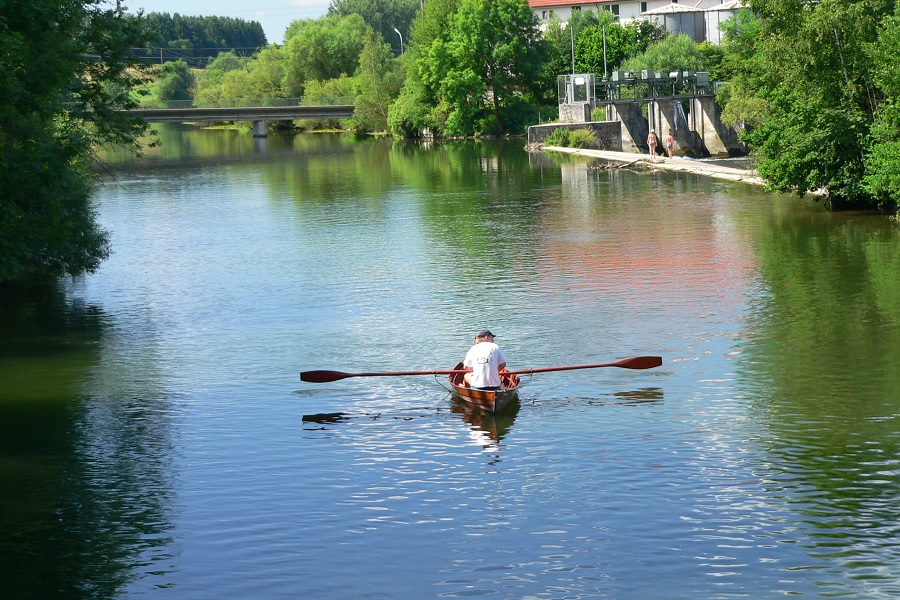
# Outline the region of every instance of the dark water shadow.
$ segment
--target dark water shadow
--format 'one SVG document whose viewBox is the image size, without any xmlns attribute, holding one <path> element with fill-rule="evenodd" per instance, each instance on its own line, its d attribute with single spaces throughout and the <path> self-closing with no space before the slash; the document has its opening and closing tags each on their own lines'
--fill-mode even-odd
<svg viewBox="0 0 900 600">
<path fill-rule="evenodd" d="M 134 387 L 121 375 L 120 351 L 127 345 L 117 332 L 115 320 L 100 307 L 80 300 L 76 283 L 63 279 L 11 284 L 0 290 L 0 506 L 0 563 L 4 568 L 3 593 L 4 598 L 50 598 L 115 597 L 132 582 L 147 574 L 150 554 L 165 561 L 165 547 L 171 540 L 172 466 L 171 425 L 166 391 L 160 387 Z"/>
<path fill-rule="evenodd" d="M 642 388 L 637 390 L 613 392 L 602 397 L 570 399 L 572 401 L 576 400 L 594 406 L 636 406 L 660 403 L 664 401 L 664 394 L 661 388 L 651 387 L 653 388 Z"/>
</svg>

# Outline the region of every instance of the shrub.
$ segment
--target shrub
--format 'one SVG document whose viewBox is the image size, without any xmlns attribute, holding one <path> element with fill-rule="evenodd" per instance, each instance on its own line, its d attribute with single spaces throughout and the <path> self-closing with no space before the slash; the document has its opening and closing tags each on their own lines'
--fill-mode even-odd
<svg viewBox="0 0 900 600">
<path fill-rule="evenodd" d="M 562 128 L 553 130 L 550 135 L 547 136 L 544 143 L 549 146 L 565 147 L 569 147 L 569 130 Z"/>
<path fill-rule="evenodd" d="M 553 131 L 545 140 L 544 144 L 550 146 L 581 148 L 596 146 L 596 135 L 592 130 L 586 129 L 579 129 L 571 130 L 560 128 Z"/>
<path fill-rule="evenodd" d="M 577 129 L 569 132 L 569 145 L 574 148 L 584 148 L 596 145 L 596 135 L 592 130 L 586 129 Z"/>
</svg>

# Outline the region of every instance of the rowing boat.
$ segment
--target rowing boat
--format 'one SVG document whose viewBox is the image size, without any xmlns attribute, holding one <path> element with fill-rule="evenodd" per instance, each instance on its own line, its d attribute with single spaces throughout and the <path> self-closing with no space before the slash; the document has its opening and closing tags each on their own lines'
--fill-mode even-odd
<svg viewBox="0 0 900 600">
<path fill-rule="evenodd" d="M 470 387 L 464 380 L 464 367 L 461 361 L 448 376 L 448 379 L 454 394 L 464 401 L 477 406 L 489 412 L 499 412 L 508 405 L 516 397 L 520 382 L 518 375 L 505 372 L 501 372 L 501 387 L 497 390 L 487 390 Z"/>
</svg>

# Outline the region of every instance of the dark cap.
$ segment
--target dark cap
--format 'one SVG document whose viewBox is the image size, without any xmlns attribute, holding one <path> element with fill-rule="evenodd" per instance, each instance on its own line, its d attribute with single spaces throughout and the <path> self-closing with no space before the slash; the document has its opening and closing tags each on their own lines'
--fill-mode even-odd
<svg viewBox="0 0 900 600">
<path fill-rule="evenodd" d="M 490 330 L 481 330 L 476 336 L 476 338 L 483 338 L 488 336 L 493 337 L 495 337 Z"/>
</svg>

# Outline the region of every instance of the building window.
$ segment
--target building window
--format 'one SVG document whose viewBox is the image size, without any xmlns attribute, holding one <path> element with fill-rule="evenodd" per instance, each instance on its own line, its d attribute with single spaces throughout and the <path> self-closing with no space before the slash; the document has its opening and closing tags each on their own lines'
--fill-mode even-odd
<svg viewBox="0 0 900 600">
<path fill-rule="evenodd" d="M 579 6 L 575 6 L 573 7 L 572 8 L 572 12 L 579 12 L 581 11 L 581 7 Z"/>
<path fill-rule="evenodd" d="M 641 2 L 640 7 L 640 12 L 643 13 L 647 11 L 647 2 Z"/>
<path fill-rule="evenodd" d="M 617 22 L 619 19 L 619 5 L 615 4 L 617 5 L 605 5 L 603 8 L 608 11 L 612 13 L 615 17 Z"/>
<path fill-rule="evenodd" d="M 542 20 L 546 21 L 548 18 L 548 11 L 544 10 L 543 12 L 542 10 Z"/>
</svg>

